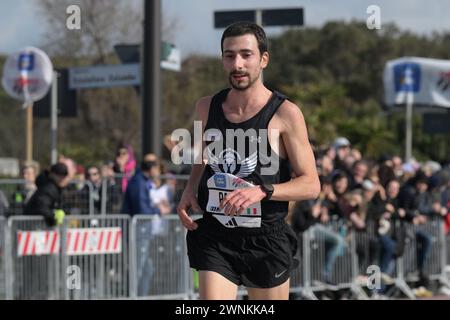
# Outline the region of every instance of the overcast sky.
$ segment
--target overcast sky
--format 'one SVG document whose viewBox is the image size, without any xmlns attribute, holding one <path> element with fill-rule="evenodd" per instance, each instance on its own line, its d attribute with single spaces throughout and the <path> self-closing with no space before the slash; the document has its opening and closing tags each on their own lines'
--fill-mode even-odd
<svg viewBox="0 0 450 320">
<path fill-rule="evenodd" d="M 222 30 L 213 30 L 213 12 L 217 10 L 294 7 L 303 7 L 305 11 L 305 26 L 320 26 L 331 20 L 344 20 L 349 21 L 353 19 L 363 21 L 367 19 L 366 8 L 373 3 L 381 7 L 381 24 L 394 21 L 402 28 L 419 33 L 429 33 L 434 30 L 439 31 L 450 31 L 450 20 L 448 16 L 450 9 L 450 0 L 312 0 L 162 0 L 164 18 L 178 21 L 174 42 L 181 49 L 184 57 L 193 52 L 214 55 L 219 54 L 220 48 L 219 42 Z M 41 42 L 46 28 L 35 16 L 35 0 L 0 0 L 0 53 L 10 53 L 28 45 L 38 46 Z M 281 32 L 280 28 L 267 28 L 268 35 L 273 35 Z M 141 0 L 133 0 L 136 5 L 140 5 Z"/>
</svg>

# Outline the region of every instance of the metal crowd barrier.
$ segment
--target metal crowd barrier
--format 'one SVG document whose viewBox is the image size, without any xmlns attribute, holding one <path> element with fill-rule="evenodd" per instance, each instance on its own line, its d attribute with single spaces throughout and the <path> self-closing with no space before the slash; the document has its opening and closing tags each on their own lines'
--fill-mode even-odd
<svg viewBox="0 0 450 320">
<path fill-rule="evenodd" d="M 9 218 L 6 241 L 7 274 L 6 283 L 7 299 L 24 300 L 32 299 L 37 300 L 61 299 L 60 285 L 62 272 L 61 267 L 61 260 L 59 254 L 41 254 L 45 243 L 50 239 L 50 231 L 41 217 L 32 217 L 18 216 Z M 56 246 L 52 238 L 50 246 Z"/>
<path fill-rule="evenodd" d="M 403 258 L 403 272 L 406 282 L 414 282 L 418 280 L 418 255 L 424 244 L 418 237 L 418 231 L 424 234 L 431 240 L 429 254 L 426 258 L 424 269 L 425 274 L 429 276 L 430 280 L 437 280 L 448 285 L 448 280 L 445 273 L 446 263 L 446 243 L 443 221 L 439 218 L 432 218 L 422 225 L 414 225 L 409 223 L 406 225 L 407 243 L 405 247 L 405 252 Z"/>
<path fill-rule="evenodd" d="M 357 259 L 355 249 L 355 238 L 353 232 L 348 232 L 344 221 L 340 220 L 331 220 L 327 225 L 321 224 L 316 224 L 312 226 L 301 235 L 301 239 L 303 251 L 302 257 L 303 263 L 302 267 L 303 279 L 301 292 L 304 298 L 311 299 L 317 299 L 315 292 L 330 290 L 336 291 L 342 289 L 349 289 L 357 298 L 364 299 L 367 297 L 356 280 L 358 274 L 357 265 Z M 293 285 L 299 285 L 298 280 L 299 273 L 293 277 Z M 330 262 L 327 269 L 327 261 L 334 261 L 330 256 L 335 256 L 334 264 Z M 290 291 L 296 291 L 299 288 L 294 288 Z"/>
<path fill-rule="evenodd" d="M 309 279 L 308 275 L 304 273 L 308 268 L 304 268 L 305 262 L 305 258 L 302 253 L 308 249 L 304 247 L 308 245 L 307 242 L 303 241 L 304 237 L 300 232 L 297 236 L 298 243 L 297 254 L 297 258 L 299 261 L 298 267 L 291 272 L 290 285 L 290 292 L 298 296 L 302 294 L 306 296 L 306 292 L 303 289 L 305 285 L 305 279 Z"/>
<path fill-rule="evenodd" d="M 129 240 L 130 236 L 129 223 L 130 217 L 126 215 L 109 215 L 107 216 L 69 216 L 66 222 L 62 240 L 67 245 L 63 251 L 64 265 L 66 272 L 80 271 L 80 288 L 73 288 L 68 285 L 64 287 L 65 299 L 121 299 L 129 297 L 130 272 L 129 267 Z"/>
<path fill-rule="evenodd" d="M 4 217 L 0 217 L 0 300 L 5 300 L 6 298 L 6 276 L 7 278 L 6 269 L 6 264 L 5 245 L 5 241 L 6 237 L 5 233 L 6 229 L 6 220 Z"/>
<path fill-rule="evenodd" d="M 58 228 L 49 228 L 41 217 L 28 217 L 24 216 L 12 217 L 8 220 L 6 258 L 7 256 L 7 274 L 6 285 L 7 299 L 47 299 L 113 299 L 129 297 L 128 242 L 128 236 L 129 216 L 111 216 L 106 217 L 90 216 L 70 216 L 66 218 L 63 226 Z"/>
<path fill-rule="evenodd" d="M 161 218 L 143 215 L 130 216 L 109 214 L 105 216 L 67 216 L 61 228 L 48 228 L 41 217 L 12 216 L 7 220 L 0 218 L 0 298 L 13 299 L 192 299 L 197 296 L 193 283 L 193 273 L 188 264 L 185 239 L 185 230 L 175 214 Z M 348 289 L 359 299 L 366 299 L 367 295 L 356 280 L 358 274 L 366 274 L 368 265 L 374 263 L 368 254 L 370 240 L 376 239 L 376 229 L 368 226 L 367 234 L 350 231 L 345 234 L 345 223 L 332 220 L 326 228 L 345 238 L 345 246 L 336 259 L 331 274 L 332 285 L 326 283 L 323 272 L 330 247 L 323 232 L 313 228 L 299 235 L 299 246 L 300 266 L 291 273 L 291 293 L 299 293 L 306 299 L 317 299 L 317 291 Z M 431 235 L 432 249 L 425 267 L 432 279 L 444 281 L 447 249 L 441 220 L 434 220 L 422 226 L 406 225 L 410 232 L 423 229 Z M 408 285 L 409 275 L 415 269 L 417 257 L 417 244 L 413 237 L 407 237 L 404 255 L 396 259 L 395 286 L 411 299 L 415 297 Z M 358 257 L 357 251 L 366 254 Z M 245 295 L 244 291 L 239 291 L 241 296 Z"/>
<path fill-rule="evenodd" d="M 187 251 L 185 238 L 186 232 L 179 220 L 177 215 L 169 215 L 162 218 L 157 216 L 139 215 L 135 215 L 132 220 L 131 235 L 131 268 L 133 276 L 131 286 L 131 297 L 141 299 L 187 299 L 193 294 L 192 277 L 192 271 L 190 270 L 187 258 Z"/>
</svg>

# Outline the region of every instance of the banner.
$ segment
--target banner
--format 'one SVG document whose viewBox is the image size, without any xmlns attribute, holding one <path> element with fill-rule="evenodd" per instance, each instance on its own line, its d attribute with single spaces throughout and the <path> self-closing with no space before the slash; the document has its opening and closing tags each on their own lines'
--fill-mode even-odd
<svg viewBox="0 0 450 320">
<path fill-rule="evenodd" d="M 121 228 L 81 228 L 79 229 L 68 229 L 65 241 L 65 252 L 68 256 L 85 255 L 118 254 L 122 251 L 122 232 Z M 17 234 L 17 257 L 28 256 L 53 255 L 60 254 L 61 250 L 60 248 L 61 236 L 59 232 L 55 230 L 47 231 L 25 231 L 19 230 Z"/>
<path fill-rule="evenodd" d="M 384 71 L 385 104 L 389 106 L 406 103 L 407 96 L 411 96 L 415 105 L 446 107 L 450 109 L 450 60 L 442 60 L 426 58 L 412 57 L 404 57 L 387 62 Z"/>
</svg>

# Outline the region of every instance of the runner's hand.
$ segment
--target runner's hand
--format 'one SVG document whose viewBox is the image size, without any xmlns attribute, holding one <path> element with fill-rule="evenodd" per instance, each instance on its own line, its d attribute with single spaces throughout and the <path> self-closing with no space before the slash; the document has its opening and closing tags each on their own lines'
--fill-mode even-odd
<svg viewBox="0 0 450 320">
<path fill-rule="evenodd" d="M 263 192 L 260 186 L 253 187 L 241 189 L 236 190 L 228 194 L 223 200 L 220 205 L 220 209 L 225 208 L 225 215 L 239 215 L 250 206 L 263 200 L 266 196 L 265 192 Z"/>
<path fill-rule="evenodd" d="M 201 213 L 202 211 L 198 204 L 197 199 L 194 193 L 189 190 L 185 190 L 177 208 L 177 212 L 182 223 L 184 227 L 191 231 L 197 229 L 198 225 L 193 220 L 187 213 L 191 207 L 195 213 Z"/>
</svg>

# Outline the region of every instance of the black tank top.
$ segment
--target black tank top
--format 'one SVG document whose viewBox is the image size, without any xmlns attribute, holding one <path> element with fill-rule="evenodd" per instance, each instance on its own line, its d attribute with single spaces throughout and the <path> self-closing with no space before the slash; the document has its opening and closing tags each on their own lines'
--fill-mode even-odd
<svg viewBox="0 0 450 320">
<path fill-rule="evenodd" d="M 219 92 L 212 99 L 207 123 L 205 127 L 204 137 L 211 133 L 209 139 L 213 139 L 220 131 L 223 142 L 223 149 L 229 152 L 210 152 L 219 160 L 218 165 L 207 164 L 199 184 L 198 193 L 199 205 L 206 215 L 214 214 L 206 210 L 209 194 L 207 182 L 216 172 L 228 173 L 242 177 L 242 179 L 255 185 L 284 183 L 291 179 L 289 159 L 283 159 L 271 148 L 268 137 L 268 124 L 280 106 L 288 98 L 275 90 L 267 104 L 253 117 L 243 122 L 233 123 L 227 120 L 223 111 L 222 105 L 231 89 L 228 88 Z M 283 220 L 288 214 L 288 201 L 262 201 L 261 203 L 261 227 L 267 227 L 275 222 Z M 248 134 L 245 140 L 245 149 L 238 150 L 236 137 L 234 141 L 234 148 L 229 143 L 234 139 L 226 139 L 228 129 L 236 130 L 241 129 Z M 213 141 L 205 141 L 206 147 L 210 146 Z M 248 166 L 249 162 L 255 162 L 256 166 Z"/>
</svg>

